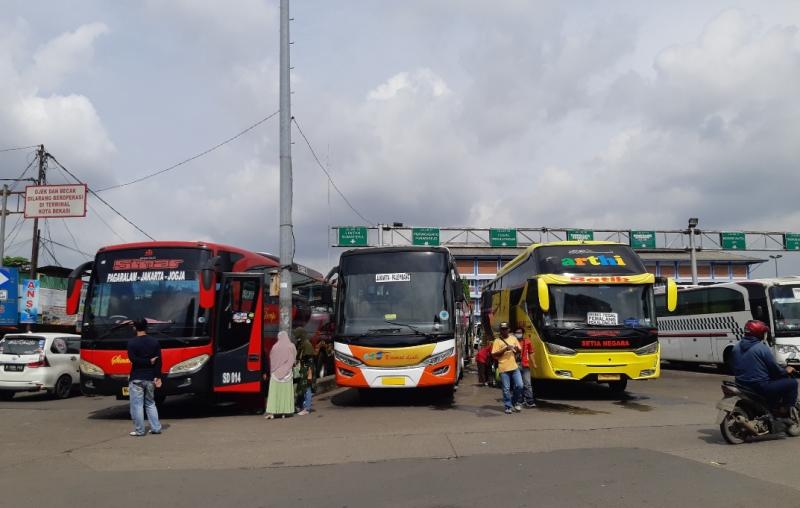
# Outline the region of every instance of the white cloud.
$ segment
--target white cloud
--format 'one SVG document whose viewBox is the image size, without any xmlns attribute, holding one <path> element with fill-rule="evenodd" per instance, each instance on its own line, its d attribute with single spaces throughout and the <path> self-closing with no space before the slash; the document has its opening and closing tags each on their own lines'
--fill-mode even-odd
<svg viewBox="0 0 800 508">
<path fill-rule="evenodd" d="M 422 93 L 428 93 L 435 97 L 441 97 L 451 92 L 446 83 L 442 78 L 429 69 L 424 68 L 416 70 L 412 73 L 404 72 L 399 73 L 393 76 L 373 90 L 368 93 L 368 99 L 373 100 L 389 100 L 404 92 L 415 94 Z"/>
<path fill-rule="evenodd" d="M 49 41 L 37 50 L 33 56 L 34 64 L 28 71 L 26 77 L 33 87 L 45 92 L 58 89 L 63 79 L 78 69 L 84 68 L 93 60 L 95 40 L 101 35 L 108 33 L 109 29 L 104 23 L 96 22 L 80 26 L 76 31 L 65 33 Z"/>
</svg>

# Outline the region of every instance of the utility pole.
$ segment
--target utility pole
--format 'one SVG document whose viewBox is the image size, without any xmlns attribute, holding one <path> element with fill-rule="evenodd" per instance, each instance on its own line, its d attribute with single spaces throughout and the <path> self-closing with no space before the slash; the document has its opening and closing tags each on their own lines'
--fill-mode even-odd
<svg viewBox="0 0 800 508">
<path fill-rule="evenodd" d="M 40 234 L 39 227 L 39 220 L 38 217 L 34 219 L 33 226 L 32 249 L 31 256 L 30 279 L 35 279 L 37 270 L 39 249 Z M 46 153 L 43 145 L 40 145 L 37 155 L 39 164 L 38 176 L 36 181 L 36 185 L 41 185 L 46 183 Z"/>
<path fill-rule="evenodd" d="M 7 212 L 7 200 L 9 189 L 7 184 L 4 183 L 2 193 L 2 216 L 0 219 L 0 267 L 3 267 L 3 262 L 5 250 L 5 231 Z"/>
<path fill-rule="evenodd" d="M 279 297 L 280 317 L 279 330 L 291 334 L 292 318 L 292 283 L 290 267 L 293 263 L 292 194 L 291 135 L 290 137 L 291 119 L 289 37 L 289 0 L 280 0 L 280 60 L 279 83 L 280 107 L 280 128 L 279 139 L 280 151 L 279 155 L 280 163 L 280 261 L 281 267 Z"/>
</svg>

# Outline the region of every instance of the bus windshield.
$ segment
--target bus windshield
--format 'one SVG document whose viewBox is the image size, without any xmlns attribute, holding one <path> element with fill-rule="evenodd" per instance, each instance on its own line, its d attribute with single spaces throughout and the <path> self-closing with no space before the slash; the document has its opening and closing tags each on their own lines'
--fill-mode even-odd
<svg viewBox="0 0 800 508">
<path fill-rule="evenodd" d="M 775 324 L 774 329 L 775 332 L 800 330 L 800 285 L 795 286 L 774 286 L 769 289 L 769 293 L 772 304 Z"/>
<path fill-rule="evenodd" d="M 444 254 L 437 252 L 415 252 L 401 251 L 356 255 L 342 260 L 340 316 L 338 325 L 340 334 L 358 336 L 376 334 L 434 334 L 451 332 L 452 296 L 449 290 L 447 265 Z"/>
<path fill-rule="evenodd" d="M 604 327 L 655 327 L 653 303 L 647 285 L 550 285 L 550 310 L 543 316 L 545 327 L 567 328 Z"/>
<path fill-rule="evenodd" d="M 123 338 L 133 336 L 133 327 L 125 324 L 130 320 L 144 318 L 150 323 L 150 331 L 173 337 L 208 337 L 208 312 L 198 306 L 199 289 L 198 272 L 210 255 L 208 251 L 200 249 L 177 248 L 151 249 L 102 252 L 98 254 L 92 276 L 92 282 L 86 301 L 84 325 L 86 339 Z"/>
</svg>

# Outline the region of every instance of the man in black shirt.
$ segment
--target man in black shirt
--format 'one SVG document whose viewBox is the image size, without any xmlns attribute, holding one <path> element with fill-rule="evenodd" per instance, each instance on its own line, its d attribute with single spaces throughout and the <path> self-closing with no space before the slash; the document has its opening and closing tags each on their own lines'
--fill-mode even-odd
<svg viewBox="0 0 800 508">
<path fill-rule="evenodd" d="M 136 437 L 145 435 L 144 412 L 146 412 L 150 427 L 150 434 L 160 434 L 162 429 L 154 399 L 155 389 L 161 386 L 161 349 L 157 340 L 146 333 L 147 323 L 144 318 L 133 321 L 137 336 L 128 341 L 128 357 L 131 363 L 131 371 L 129 379 L 130 410 L 134 425 L 134 430 L 129 434 Z"/>
</svg>

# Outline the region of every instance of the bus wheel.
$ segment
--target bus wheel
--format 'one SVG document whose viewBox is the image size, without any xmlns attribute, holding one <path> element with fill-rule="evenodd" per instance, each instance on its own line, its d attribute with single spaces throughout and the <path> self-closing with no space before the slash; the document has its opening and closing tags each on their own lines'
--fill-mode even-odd
<svg viewBox="0 0 800 508">
<path fill-rule="evenodd" d="M 13 399 L 15 394 L 15 392 L 11 391 L 0 391 L 0 401 L 9 401 Z"/>
<path fill-rule="evenodd" d="M 163 404 L 167 396 L 163 393 L 156 392 L 154 396 L 154 400 L 158 406 Z"/>
<path fill-rule="evenodd" d="M 612 393 L 619 394 L 623 393 L 626 389 L 628 380 L 627 378 L 623 378 L 622 380 L 609 382 L 609 387 Z"/>
<path fill-rule="evenodd" d="M 449 403 L 453 402 L 456 389 L 456 385 L 449 385 L 436 388 L 436 392 L 437 398 L 441 399 L 442 402 Z"/>
<path fill-rule="evenodd" d="M 732 352 L 733 348 L 728 347 L 723 353 L 723 363 L 717 365 L 718 369 L 724 374 L 728 374 L 732 373 Z"/>
</svg>

